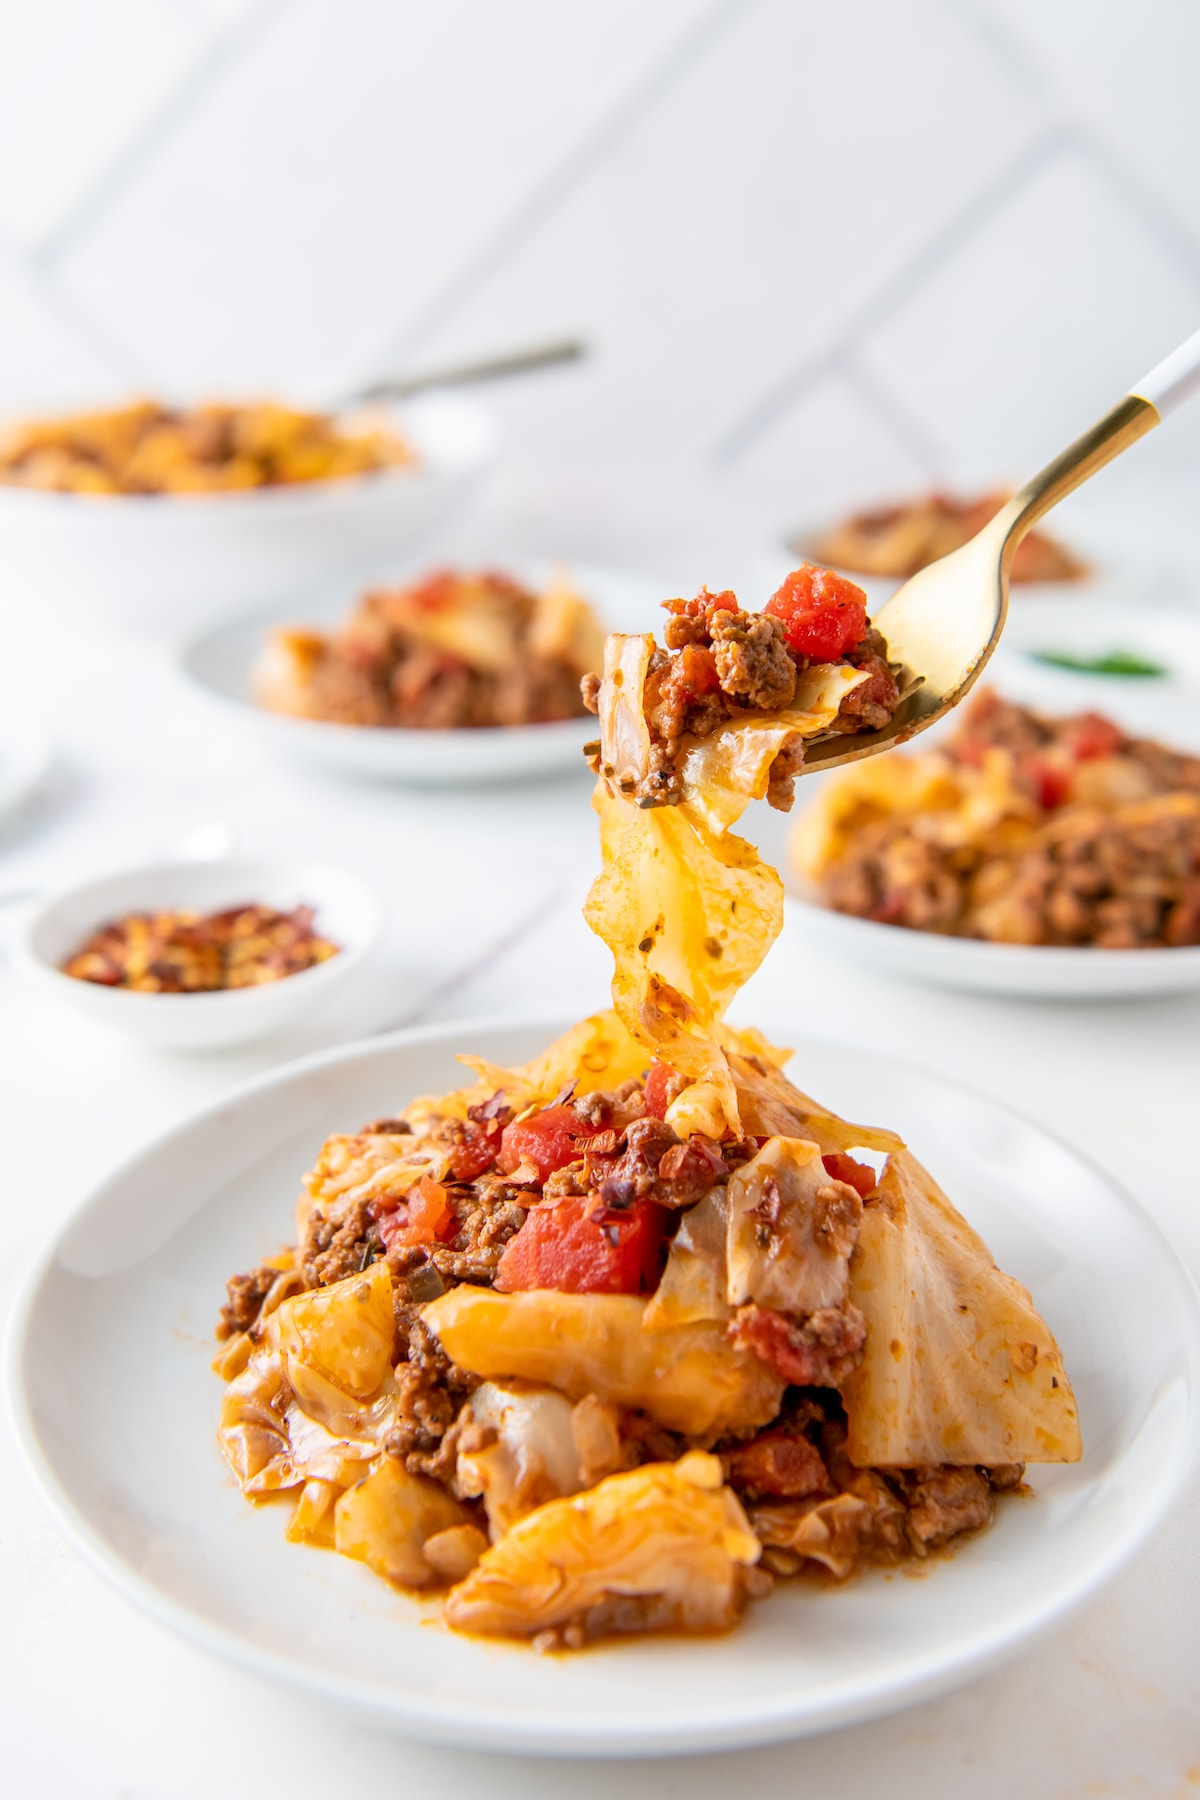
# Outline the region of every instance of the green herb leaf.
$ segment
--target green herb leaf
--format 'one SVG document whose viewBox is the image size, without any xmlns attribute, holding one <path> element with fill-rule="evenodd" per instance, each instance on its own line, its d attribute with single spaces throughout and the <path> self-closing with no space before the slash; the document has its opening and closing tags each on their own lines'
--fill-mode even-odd
<svg viewBox="0 0 1200 1800">
<path fill-rule="evenodd" d="M 1031 659 L 1040 663 L 1077 672 L 1122 677 L 1161 678 L 1170 674 L 1168 669 L 1133 652 L 1121 649 L 1115 649 L 1098 656 L 1089 657 L 1062 650 L 1042 650 L 1029 652 Z"/>
</svg>

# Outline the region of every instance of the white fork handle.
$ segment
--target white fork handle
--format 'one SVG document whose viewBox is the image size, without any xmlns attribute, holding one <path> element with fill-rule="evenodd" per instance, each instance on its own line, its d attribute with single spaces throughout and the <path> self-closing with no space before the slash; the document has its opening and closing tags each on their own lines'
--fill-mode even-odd
<svg viewBox="0 0 1200 1800">
<path fill-rule="evenodd" d="M 1200 331 L 1197 331 L 1128 391 L 1131 395 L 1149 402 L 1164 419 L 1200 391 Z"/>
</svg>

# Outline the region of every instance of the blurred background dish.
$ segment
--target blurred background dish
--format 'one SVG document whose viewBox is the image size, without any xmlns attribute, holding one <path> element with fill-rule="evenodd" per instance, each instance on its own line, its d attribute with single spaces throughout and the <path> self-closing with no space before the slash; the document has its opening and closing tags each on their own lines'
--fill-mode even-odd
<svg viewBox="0 0 1200 1800">
<path fill-rule="evenodd" d="M 334 773 L 413 784 L 491 782 L 584 768 L 582 746 L 597 733 L 590 713 L 543 723 L 407 729 L 385 724 L 353 724 L 271 710 L 261 701 L 261 674 L 293 688 L 292 699 L 301 704 L 294 692 L 295 661 L 307 642 L 319 656 L 325 634 L 341 625 L 358 596 L 346 586 L 296 598 L 286 614 L 231 622 L 199 634 L 183 647 L 178 658 L 183 675 L 232 719 L 280 754 Z M 578 595 L 591 609 L 602 630 L 651 628 L 668 589 L 650 577 L 590 567 L 559 573 L 542 565 L 510 564 L 505 572 L 524 589 L 541 594 Z M 294 629 L 302 619 L 307 629 L 303 634 Z"/>
<path fill-rule="evenodd" d="M 65 603 L 119 625 L 170 633 L 199 621 L 240 613 L 298 585 L 373 565 L 406 551 L 461 506 L 498 448 L 499 434 L 489 413 L 460 395 L 432 394 L 384 414 L 398 441 L 411 448 L 412 458 L 339 479 L 322 478 L 263 486 L 164 492 L 66 492 L 0 484 L 0 583 L 8 604 Z"/>
<path fill-rule="evenodd" d="M 602 665 L 604 634 L 590 606 L 562 573 L 532 588 L 497 570 L 436 569 L 409 583 L 381 585 L 368 590 L 331 632 L 297 624 L 271 631 L 252 675 L 258 703 L 283 715 L 375 729 L 491 729 L 557 722 L 586 715 L 580 679 Z"/>
<path fill-rule="evenodd" d="M 996 514 L 1012 495 L 1004 490 L 972 497 L 956 496 L 937 489 L 926 494 L 858 511 L 818 533 L 810 551 L 818 561 L 852 574 L 904 580 L 969 542 Z M 1018 546 L 1009 575 L 1012 584 L 1075 581 L 1087 576 L 1088 566 L 1048 532 L 1039 528 L 1030 532 Z"/>
<path fill-rule="evenodd" d="M 379 902 L 371 887 L 349 872 L 316 863 L 232 858 L 214 861 L 178 861 L 140 867 L 80 884 L 36 906 L 18 933 L 15 945 L 17 969 L 49 996 L 150 1047 L 175 1050 L 213 1050 L 253 1041 L 294 1023 L 349 977 L 376 944 L 383 920 Z M 317 932 L 337 947 L 337 953 L 285 978 L 215 991 L 144 991 L 77 978 L 63 968 L 100 929 L 130 915 L 182 910 L 206 915 L 256 903 L 285 913 L 309 906 Z"/>
<path fill-rule="evenodd" d="M 299 410 L 270 400 L 235 404 L 213 400 L 190 408 L 169 407 L 156 401 L 141 400 L 114 409 L 13 420 L 0 431 L 0 484 L 42 491 L 99 495 L 220 493 L 352 478 L 414 463 L 413 453 L 384 415 L 354 417 Z"/>
<path fill-rule="evenodd" d="M 936 488 L 891 502 L 856 507 L 844 514 L 799 526 L 785 539 L 788 552 L 806 556 L 850 575 L 867 593 L 874 613 L 909 576 L 965 544 L 993 516 L 1010 493 L 1000 487 L 968 496 Z M 1084 557 L 1053 532 L 1039 527 L 1020 544 L 1010 578 L 1010 599 L 1039 602 L 1065 594 L 1092 599 L 1110 588 L 1112 572 L 1105 558 Z"/>
<path fill-rule="evenodd" d="M 926 739 L 931 749 L 806 782 L 794 824 L 773 829 L 787 860 L 790 912 L 796 928 L 831 952 L 922 981 L 1002 994 L 1096 997 L 1184 991 L 1200 982 L 1200 620 L 1165 608 L 1082 607 L 1070 600 L 1015 614 L 988 676 L 1002 703 L 978 696 Z"/>
</svg>

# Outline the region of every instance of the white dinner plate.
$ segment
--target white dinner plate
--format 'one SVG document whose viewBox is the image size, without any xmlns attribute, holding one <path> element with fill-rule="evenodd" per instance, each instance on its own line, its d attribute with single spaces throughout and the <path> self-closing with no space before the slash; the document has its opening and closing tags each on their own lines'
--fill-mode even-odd
<svg viewBox="0 0 1200 1800">
<path fill-rule="evenodd" d="M 347 617 L 363 588 L 361 581 L 295 600 L 287 609 L 275 607 L 270 615 L 220 625 L 191 640 L 179 654 L 181 672 L 209 699 L 265 746 L 289 758 L 339 774 L 382 781 L 429 784 L 508 780 L 583 767 L 582 746 L 598 732 L 593 717 L 515 727 L 436 730 L 360 727 L 291 718 L 262 708 L 253 697 L 252 673 L 270 628 L 284 624 L 312 624 L 325 629 Z M 664 583 L 618 571 L 572 568 L 568 574 L 595 609 L 606 630 L 655 630 L 660 619 L 659 604 L 670 592 Z M 503 566 L 534 584 L 545 580 L 551 570 L 506 562 Z"/>
<path fill-rule="evenodd" d="M 490 1022 L 420 1030 L 310 1058 L 253 1083 L 164 1136 L 106 1180 L 60 1232 L 26 1287 L 9 1344 L 8 1383 L 18 1434 L 43 1495 L 78 1548 L 131 1599 L 188 1639 L 247 1670 L 421 1739 L 511 1751 L 603 1755 L 676 1753 L 768 1742 L 865 1719 L 951 1687 L 1012 1653 L 1094 1592 L 1145 1542 L 1186 1483 L 1197 1458 L 1200 1325 L 1191 1284 L 1156 1227 L 1107 1176 L 1047 1133 L 988 1098 L 855 1049 L 803 1044 L 793 1063 L 800 1083 L 849 1115 L 900 1129 L 987 1240 L 1001 1265 L 1027 1284 L 1060 1342 L 1078 1399 L 1086 1454 L 1078 1466 L 1032 1469 L 1033 1497 L 1003 1502 L 993 1529 L 925 1566 L 923 1581 L 871 1571 L 842 1587 L 780 1587 L 727 1638 L 614 1640 L 573 1656 L 539 1657 L 525 1645 L 460 1638 L 437 1623 L 437 1608 L 394 1591 L 356 1562 L 284 1541 L 285 1511 L 245 1503 L 215 1444 L 221 1385 L 209 1367 L 212 1323 L 229 1273 L 253 1266 L 288 1238 L 298 1180 L 327 1136 L 461 1080 L 460 1047 L 508 1064 L 544 1046 L 557 1026 Z"/>
</svg>

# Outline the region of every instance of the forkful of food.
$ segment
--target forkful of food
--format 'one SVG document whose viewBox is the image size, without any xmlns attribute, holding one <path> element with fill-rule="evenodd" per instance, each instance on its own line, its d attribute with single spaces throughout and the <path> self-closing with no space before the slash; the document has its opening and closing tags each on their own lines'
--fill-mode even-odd
<svg viewBox="0 0 1200 1800">
<path fill-rule="evenodd" d="M 662 647 L 649 635 L 614 634 L 607 640 L 603 677 L 585 677 L 584 699 L 600 716 L 600 738 L 585 746 L 589 762 L 614 793 L 644 809 L 688 803 L 700 808 L 713 832 L 722 833 L 753 797 L 788 811 L 797 775 L 873 756 L 926 730 L 965 697 L 995 650 L 1006 620 L 1010 570 L 1019 544 L 1051 508 L 1200 390 L 1199 331 L 1130 390 L 1112 409 L 1032 478 L 968 543 L 915 574 L 869 620 L 864 591 L 843 576 L 806 564 L 792 572 L 760 612 L 744 611 L 730 591 L 668 601 Z"/>
</svg>

